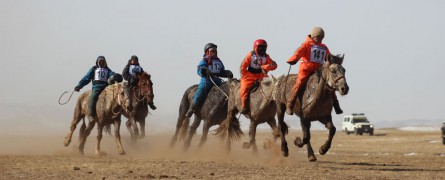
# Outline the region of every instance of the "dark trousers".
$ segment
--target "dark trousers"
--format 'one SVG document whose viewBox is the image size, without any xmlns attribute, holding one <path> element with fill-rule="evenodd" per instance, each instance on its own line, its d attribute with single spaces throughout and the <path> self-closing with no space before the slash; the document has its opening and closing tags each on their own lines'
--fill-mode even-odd
<svg viewBox="0 0 445 180">
<path fill-rule="evenodd" d="M 93 84 L 92 90 L 89 101 L 89 114 L 90 116 L 94 116 L 97 115 L 96 112 L 96 107 L 97 101 L 99 97 L 99 96 L 104 89 L 109 85 L 106 84 L 95 84 L 94 86 Z"/>
</svg>

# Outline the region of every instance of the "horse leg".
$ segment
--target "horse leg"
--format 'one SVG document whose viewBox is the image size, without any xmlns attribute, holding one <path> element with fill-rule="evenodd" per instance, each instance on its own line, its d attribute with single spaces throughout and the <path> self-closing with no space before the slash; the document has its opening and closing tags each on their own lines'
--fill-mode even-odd
<svg viewBox="0 0 445 180">
<path fill-rule="evenodd" d="M 133 128 L 134 136 L 132 138 L 133 141 L 136 141 L 139 136 L 139 129 L 137 125 L 136 121 L 134 117 L 130 118 L 133 119 L 129 122 L 131 122 L 132 130 Z"/>
<path fill-rule="evenodd" d="M 332 118 L 330 115 L 328 118 L 324 120 L 320 120 L 320 122 L 324 124 L 325 126 L 329 131 L 328 139 L 327 140 L 324 145 L 320 147 L 319 152 L 322 155 L 326 154 L 328 150 L 329 150 L 331 146 L 332 140 L 336 132 L 336 129 L 334 125 L 333 126 Z"/>
<path fill-rule="evenodd" d="M 90 133 L 94 127 L 96 123 L 97 122 L 93 119 L 89 119 L 89 122 L 87 128 L 85 129 L 83 137 L 79 140 L 81 140 L 79 143 L 79 147 L 78 145 L 79 152 L 80 154 L 84 154 L 84 146 L 86 142 L 86 140 Z"/>
<path fill-rule="evenodd" d="M 120 155 L 124 155 L 126 154 L 121 143 L 120 128 L 121 122 L 122 121 L 118 120 L 114 122 L 115 134 L 115 141 L 117 146 L 118 152 Z"/>
<path fill-rule="evenodd" d="M 103 133 L 102 135 L 104 127 L 104 123 L 98 123 L 98 128 L 97 141 L 95 153 L 97 155 L 104 155 L 107 153 L 101 152 L 100 148 L 100 144 L 102 139 Z"/>
<path fill-rule="evenodd" d="M 179 131 L 182 129 L 184 120 L 186 119 L 186 117 L 182 115 L 181 114 L 178 118 L 176 126 L 176 129 L 174 135 L 171 140 L 170 143 L 170 147 L 173 147 L 175 145 L 178 138 Z M 187 122 L 189 121 L 188 117 L 187 119 Z M 188 127 L 188 123 L 187 123 L 187 127 L 184 128 L 187 128 Z"/>
<path fill-rule="evenodd" d="M 309 161 L 316 161 L 316 157 L 315 156 L 312 148 L 310 142 L 310 128 L 311 124 L 310 120 L 305 119 L 300 117 L 301 127 L 302 125 L 303 136 L 303 140 L 300 139 L 300 137 L 296 137 L 294 144 L 300 148 L 304 146 L 305 145 L 307 145 L 307 149 L 308 157 Z"/>
<path fill-rule="evenodd" d="M 256 140 L 255 137 L 256 133 L 256 129 L 258 124 L 255 120 L 251 120 L 250 126 L 249 129 L 249 135 L 250 141 L 248 143 L 244 143 L 243 146 L 243 148 L 247 148 L 245 149 L 252 147 L 253 152 L 256 154 L 257 152 Z"/>
<path fill-rule="evenodd" d="M 287 157 L 288 155 L 288 147 L 287 142 L 285 138 L 285 136 L 288 132 L 288 128 L 285 122 L 284 121 L 284 115 L 285 108 L 286 108 L 284 104 L 278 104 L 277 111 L 278 124 L 279 134 L 281 138 L 281 150 L 284 157 Z"/>
<path fill-rule="evenodd" d="M 132 124 L 130 118 L 132 117 L 129 116 L 127 121 L 126 122 L 126 126 L 130 134 L 130 136 L 133 140 L 134 135 L 135 137 L 134 132 L 132 128 Z"/>
<path fill-rule="evenodd" d="M 203 134 L 201 138 L 201 140 L 198 146 L 200 148 L 202 147 L 205 142 L 206 142 L 208 133 L 211 125 L 210 124 L 210 120 L 205 120 L 203 126 Z"/>
<path fill-rule="evenodd" d="M 137 122 L 139 122 L 141 133 L 139 137 L 137 138 L 141 139 L 145 137 L 145 118 L 138 118 Z"/>
<path fill-rule="evenodd" d="M 184 144 L 184 151 L 187 151 L 190 146 L 191 142 L 192 139 L 195 133 L 197 128 L 199 127 L 201 120 L 201 118 L 197 116 L 196 115 L 195 113 L 194 121 L 190 127 L 190 129 L 187 139 Z"/>
<path fill-rule="evenodd" d="M 267 122 L 267 123 L 271 128 L 273 132 L 272 135 L 273 133 L 273 138 L 275 142 L 280 136 L 280 133 L 277 127 L 276 120 L 276 119 L 272 117 L 273 118 L 270 118 Z"/>
<path fill-rule="evenodd" d="M 72 137 L 73 133 L 75 130 L 77 125 L 83 117 L 81 116 L 74 116 L 73 120 L 72 121 L 70 126 L 70 130 L 65 138 L 64 145 L 64 146 L 68 146 L 70 144 Z"/>
</svg>

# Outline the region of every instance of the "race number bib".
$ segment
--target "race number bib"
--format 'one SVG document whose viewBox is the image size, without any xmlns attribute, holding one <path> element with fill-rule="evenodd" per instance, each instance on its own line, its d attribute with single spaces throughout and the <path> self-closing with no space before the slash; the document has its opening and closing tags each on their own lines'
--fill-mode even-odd
<svg viewBox="0 0 445 180">
<path fill-rule="evenodd" d="M 108 70 L 105 68 L 97 68 L 95 71 L 95 73 L 94 80 L 105 81 L 107 81 L 108 77 Z"/>
<path fill-rule="evenodd" d="M 140 66 L 134 65 L 130 65 L 129 70 L 129 74 L 132 75 L 136 74 L 137 73 L 141 73 L 142 72 L 142 68 Z"/>
<path fill-rule="evenodd" d="M 251 59 L 250 67 L 251 66 L 253 68 L 257 69 L 261 69 L 261 66 L 265 64 L 266 62 L 266 56 L 257 56 L 256 54 L 252 54 Z"/>
<path fill-rule="evenodd" d="M 209 69 L 211 73 L 218 74 L 219 74 L 223 66 L 221 62 L 219 61 L 213 60 L 211 65 L 208 66 L 208 70 Z"/>
<path fill-rule="evenodd" d="M 311 56 L 310 61 L 318 63 L 323 64 L 325 63 L 326 53 L 327 53 L 325 48 L 320 46 L 314 45 L 311 48 Z"/>
</svg>

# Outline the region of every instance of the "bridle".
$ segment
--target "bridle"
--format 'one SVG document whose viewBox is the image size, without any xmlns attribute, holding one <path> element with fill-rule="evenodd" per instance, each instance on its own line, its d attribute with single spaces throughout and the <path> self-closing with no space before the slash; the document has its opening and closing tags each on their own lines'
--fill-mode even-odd
<svg viewBox="0 0 445 180">
<path fill-rule="evenodd" d="M 324 73 L 322 72 L 322 78 L 326 83 L 327 89 L 330 91 L 335 91 L 336 87 L 337 87 L 336 83 L 341 79 L 344 79 L 345 77 L 344 75 L 340 76 L 335 79 L 333 85 L 334 83 L 334 86 L 330 86 L 327 80 L 326 81 L 326 77 L 323 76 Z M 322 71 L 325 71 L 324 69 L 327 69 L 329 66 L 325 67 L 324 66 Z M 329 68 L 327 71 L 328 72 L 329 72 Z"/>
</svg>

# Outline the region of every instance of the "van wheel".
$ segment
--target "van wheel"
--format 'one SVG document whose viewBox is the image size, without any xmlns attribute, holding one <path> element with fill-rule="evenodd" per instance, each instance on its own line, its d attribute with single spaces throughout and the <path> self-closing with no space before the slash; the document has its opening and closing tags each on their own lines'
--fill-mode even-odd
<svg viewBox="0 0 445 180">
<path fill-rule="evenodd" d="M 370 136 L 373 136 L 373 131 L 372 129 L 369 133 Z"/>
<path fill-rule="evenodd" d="M 351 134 L 350 133 L 347 129 L 346 127 L 344 131 L 346 134 L 347 135 Z"/>
</svg>

